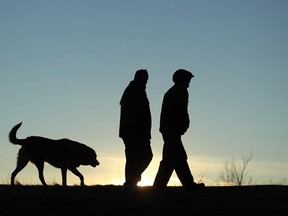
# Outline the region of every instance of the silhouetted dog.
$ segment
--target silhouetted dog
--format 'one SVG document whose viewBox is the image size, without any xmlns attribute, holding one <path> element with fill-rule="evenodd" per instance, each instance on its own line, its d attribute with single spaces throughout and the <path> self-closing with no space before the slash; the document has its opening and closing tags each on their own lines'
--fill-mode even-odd
<svg viewBox="0 0 288 216">
<path fill-rule="evenodd" d="M 29 161 L 33 162 L 36 166 L 38 170 L 40 180 L 43 185 L 47 185 L 44 179 L 43 172 L 44 166 L 44 162 L 47 162 L 52 165 L 58 168 L 61 168 L 62 176 L 62 183 L 65 187 L 67 183 L 66 173 L 67 175 L 67 169 L 73 173 L 80 178 L 82 187 L 84 184 L 84 176 L 75 168 L 81 165 L 90 165 L 94 167 L 100 164 L 97 159 L 97 155 L 93 149 L 83 144 L 67 139 L 54 140 L 46 138 L 35 136 L 28 137 L 25 139 L 17 139 L 16 134 L 22 123 L 22 122 L 12 128 L 9 134 L 9 139 L 11 143 L 21 145 L 22 147 L 19 151 L 18 155 L 17 166 L 13 172 L 11 176 L 11 185 L 14 185 L 14 180 L 17 174 L 26 166 Z"/>
</svg>

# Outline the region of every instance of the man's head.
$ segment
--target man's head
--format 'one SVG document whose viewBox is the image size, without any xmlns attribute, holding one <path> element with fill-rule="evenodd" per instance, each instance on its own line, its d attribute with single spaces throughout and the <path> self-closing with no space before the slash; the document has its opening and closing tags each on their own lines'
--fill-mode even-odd
<svg viewBox="0 0 288 216">
<path fill-rule="evenodd" d="M 148 73 L 146 69 L 139 69 L 141 70 L 137 70 L 134 77 L 134 81 L 138 83 L 140 83 L 146 85 L 147 82 L 149 77 Z"/>
<path fill-rule="evenodd" d="M 189 87 L 189 84 L 191 80 L 194 76 L 192 73 L 186 70 L 182 69 L 178 69 L 173 75 L 173 82 L 176 84 L 181 85 L 187 87 Z"/>
</svg>

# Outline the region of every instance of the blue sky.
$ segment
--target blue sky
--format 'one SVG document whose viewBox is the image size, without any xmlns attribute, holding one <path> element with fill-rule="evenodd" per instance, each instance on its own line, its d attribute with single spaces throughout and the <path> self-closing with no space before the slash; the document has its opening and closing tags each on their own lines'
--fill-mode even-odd
<svg viewBox="0 0 288 216">
<path fill-rule="evenodd" d="M 225 160 L 233 157 L 237 161 L 253 152 L 253 158 L 249 166 L 249 173 L 257 183 L 278 182 L 287 178 L 288 158 L 288 130 L 288 60 L 288 0 L 247 0 L 135 1 L 88 1 L 58 0 L 44 1 L 20 0 L 8 1 L 2 0 L 0 4 L 0 98 L 1 102 L 0 117 L 0 181 L 8 184 L 10 175 L 14 168 L 19 147 L 9 143 L 7 136 L 12 126 L 23 120 L 23 125 L 19 130 L 18 137 L 23 138 L 33 135 L 39 135 L 55 139 L 66 137 L 85 143 L 97 151 L 101 165 L 95 169 L 91 167 L 81 167 L 80 171 L 85 175 L 87 184 L 122 184 L 124 180 L 124 148 L 122 140 L 118 138 L 119 112 L 119 101 L 123 91 L 138 68 L 146 68 L 149 72 L 150 77 L 147 88 L 153 119 L 152 138 L 153 160 L 143 175 L 144 181 L 149 184 L 155 176 L 161 159 L 162 139 L 158 131 L 160 110 L 163 95 L 173 84 L 171 78 L 174 71 L 182 67 L 196 74 L 189 88 L 190 97 L 189 109 L 191 125 L 183 139 L 189 158 L 190 167 L 196 179 L 204 174 L 204 183 L 213 185 L 217 184 L 218 175 Z M 39 184 L 36 169 L 33 165 L 28 165 L 19 175 L 17 179 L 21 182 L 29 184 Z M 60 170 L 47 165 L 44 173 L 48 183 L 61 182 Z M 68 184 L 78 183 L 78 179 L 69 174 Z M 169 184 L 178 184 L 174 177 Z"/>
</svg>

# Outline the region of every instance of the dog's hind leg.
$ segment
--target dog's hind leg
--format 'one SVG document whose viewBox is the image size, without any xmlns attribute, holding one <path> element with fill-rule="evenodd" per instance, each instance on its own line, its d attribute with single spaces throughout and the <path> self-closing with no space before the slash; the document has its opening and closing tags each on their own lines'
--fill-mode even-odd
<svg viewBox="0 0 288 216">
<path fill-rule="evenodd" d="M 18 153 L 17 165 L 15 169 L 11 175 L 11 185 L 14 185 L 14 181 L 17 174 L 28 164 L 29 160 L 29 156 L 28 156 L 26 151 L 24 150 L 26 149 L 21 148 Z"/>
<path fill-rule="evenodd" d="M 44 160 L 42 163 L 42 161 L 40 162 L 36 162 L 35 164 L 38 170 L 39 178 L 41 182 L 44 186 L 48 186 L 47 185 L 45 181 L 43 173 L 44 169 Z"/>
<path fill-rule="evenodd" d="M 62 184 L 63 186 L 67 186 L 67 169 L 65 168 L 61 168 L 62 178 Z"/>
<path fill-rule="evenodd" d="M 82 174 L 75 168 L 69 168 L 70 171 L 74 174 L 79 177 L 81 182 L 81 186 L 84 186 L 84 178 Z"/>
</svg>

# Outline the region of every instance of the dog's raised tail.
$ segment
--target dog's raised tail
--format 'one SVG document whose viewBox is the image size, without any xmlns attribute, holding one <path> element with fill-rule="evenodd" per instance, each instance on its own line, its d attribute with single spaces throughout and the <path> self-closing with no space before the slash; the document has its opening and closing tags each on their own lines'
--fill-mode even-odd
<svg viewBox="0 0 288 216">
<path fill-rule="evenodd" d="M 16 136 L 17 131 L 20 127 L 22 124 L 22 122 L 20 122 L 20 123 L 14 126 L 11 130 L 9 134 L 9 141 L 13 144 L 20 144 L 21 146 L 21 139 L 18 139 Z"/>
</svg>

